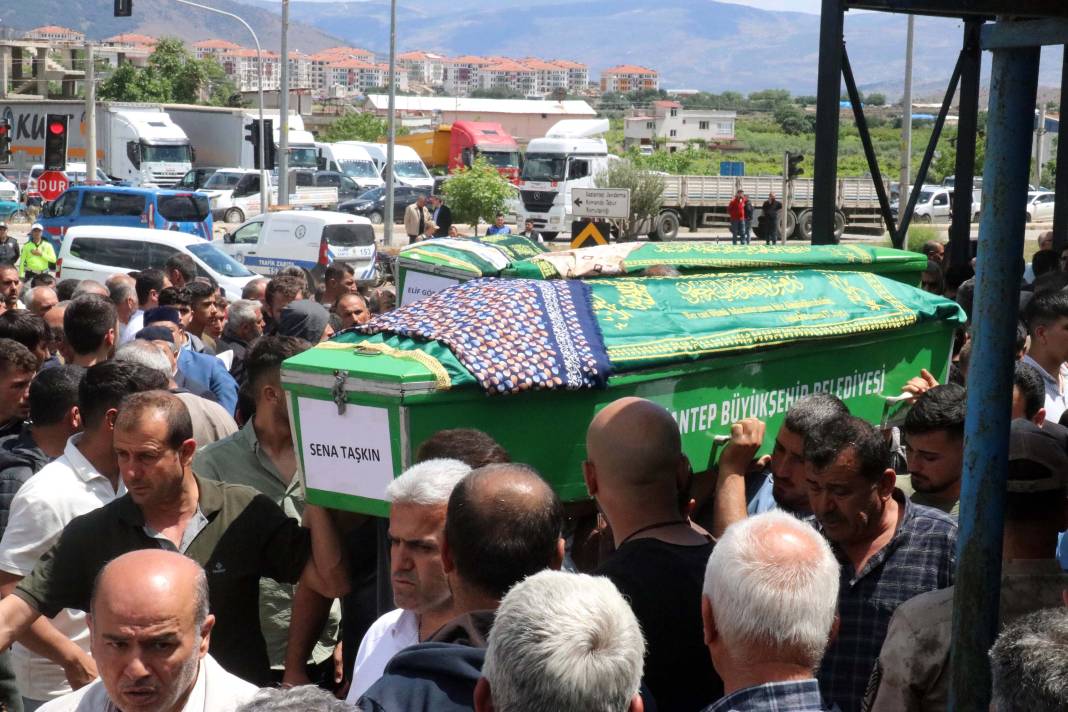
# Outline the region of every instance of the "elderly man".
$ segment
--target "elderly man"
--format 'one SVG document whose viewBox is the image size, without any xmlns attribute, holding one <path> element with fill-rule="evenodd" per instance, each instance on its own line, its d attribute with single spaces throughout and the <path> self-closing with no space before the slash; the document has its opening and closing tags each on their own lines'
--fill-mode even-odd
<svg viewBox="0 0 1068 712">
<path fill-rule="evenodd" d="M 409 244 L 416 242 L 425 233 L 426 225 L 430 220 L 430 213 L 426 206 L 427 200 L 425 195 L 420 194 L 414 203 L 409 204 L 405 210 L 404 217 L 404 221 L 405 231 L 409 238 Z"/>
<path fill-rule="evenodd" d="M 359 708 L 372 712 L 473 712 L 474 692 L 485 655 L 486 639 L 497 608 L 509 589 L 524 578 L 548 568 L 560 569 L 564 544 L 560 534 L 563 518 L 562 506 L 552 489 L 529 467 L 515 463 L 485 466 L 468 474 L 454 488 L 447 505 L 442 563 L 453 598 L 453 618 L 428 641 L 411 646 L 395 655 L 387 665 L 383 677 L 368 689 L 358 702 Z"/>
<path fill-rule="evenodd" d="M 991 650 L 992 693 L 991 712 L 1043 712 L 1064 709 L 1068 695 L 1066 684 L 1068 677 L 1068 610 L 1060 606 L 1037 611 L 1022 618 L 1004 629 Z"/>
<path fill-rule="evenodd" d="M 238 385 L 221 360 L 212 355 L 196 352 L 188 345 L 191 338 L 180 326 L 181 319 L 178 311 L 170 307 L 159 307 L 146 313 L 144 319 L 146 328 L 154 324 L 165 327 L 171 331 L 174 342 L 179 348 L 177 362 L 178 368 L 183 375 L 208 387 L 228 413 L 234 413 L 237 407 Z"/>
<path fill-rule="evenodd" d="M 839 634 L 829 648 L 817 675 L 824 696 L 847 712 L 860 709 L 870 673 L 878 657 L 892 613 L 902 603 L 915 596 L 952 585 L 956 558 L 957 521 L 939 510 L 912 503 L 895 487 L 896 473 L 890 466 L 889 447 L 884 437 L 867 422 L 849 415 L 827 422 L 807 436 L 805 446 L 806 474 L 812 511 L 841 564 L 838 606 L 840 618 Z"/>
<path fill-rule="evenodd" d="M 254 300 L 263 303 L 265 300 L 265 292 L 269 280 L 264 277 L 257 277 L 246 283 L 242 290 L 241 298 L 247 300 Z"/>
<path fill-rule="evenodd" d="M 229 372 L 240 385 L 245 383 L 245 362 L 251 343 L 262 335 L 266 326 L 261 303 L 253 300 L 241 299 L 230 304 L 228 311 L 228 318 L 221 337 L 217 342 L 216 349 L 219 354 L 229 351 L 233 353 Z"/>
<path fill-rule="evenodd" d="M 624 398 L 607 405 L 593 420 L 587 432 L 587 460 L 584 466 L 585 483 L 611 527 L 616 550 L 595 572 L 610 579 L 629 601 L 648 639 L 645 680 L 660 708 L 684 712 L 702 709 L 720 696 L 723 687 L 708 658 L 700 634 L 700 596 L 704 568 L 713 545 L 710 535 L 694 526 L 682 510 L 692 476 L 689 461 L 682 452 L 680 430 L 671 415 L 661 406 L 640 398 Z"/>
<path fill-rule="evenodd" d="M 605 712 L 641 712 L 639 691 L 645 646 L 640 626 L 623 597 L 609 580 L 580 574 L 542 571 L 515 585 L 501 602 L 490 634 L 482 676 L 475 689 L 475 712 L 541 712 L 545 710 L 601 710 Z"/>
<path fill-rule="evenodd" d="M 268 498 L 247 487 L 228 486 L 195 476 L 190 466 L 196 446 L 187 409 L 177 397 L 164 391 L 149 391 L 128 397 L 115 419 L 114 448 L 127 494 L 106 505 L 74 519 L 64 530 L 58 541 L 10 596 L 0 600 L 0 648 L 19 636 L 42 614 L 53 615 L 64 608 L 87 610 L 93 580 L 108 561 L 126 552 L 141 549 L 163 549 L 181 552 L 205 566 L 211 579 L 211 605 L 218 619 L 210 650 L 224 668 L 261 686 L 271 681 L 267 653 L 258 618 L 259 581 L 265 577 L 289 584 L 299 581 L 330 597 L 347 591 L 347 576 L 335 528 L 325 512 L 308 504 L 304 513 L 305 530 Z M 304 611 L 294 611 L 294 619 L 302 618 Z"/>
<path fill-rule="evenodd" d="M 1009 446 L 1002 553 L 1003 559 L 1000 592 L 1000 623 L 1004 626 L 1038 609 L 1060 605 L 1063 590 L 1068 590 L 1068 577 L 1055 560 L 1058 533 L 1066 528 L 1064 472 L 1068 471 L 1068 446 L 1063 431 L 1040 427 L 1022 418 L 1012 422 Z M 948 709 L 950 646 L 955 586 L 923 594 L 903 603 L 893 615 L 868 692 L 869 709 L 880 712 L 935 712 Z"/>
<path fill-rule="evenodd" d="M 839 576 L 839 566 L 827 542 L 812 528 L 782 511 L 772 511 L 740 521 L 727 529 L 708 560 L 701 604 L 705 639 L 714 665 L 724 682 L 726 696 L 707 708 L 707 712 L 763 712 L 769 710 L 831 710 L 822 700 L 814 673 L 824 654 L 835 623 Z"/>
<path fill-rule="evenodd" d="M 449 235 L 450 228 L 452 227 L 452 216 L 450 208 L 444 203 L 440 195 L 435 194 L 430 196 L 431 220 L 436 226 L 435 237 L 445 237 Z"/>
<path fill-rule="evenodd" d="M 159 387 L 164 377 L 138 365 L 112 362 L 89 367 L 79 385 L 79 412 L 84 430 L 69 439 L 58 458 L 46 466 L 19 489 L 12 501 L 7 527 L 0 543 L 0 592 L 9 597 L 18 582 L 31 574 L 38 562 L 60 538 L 65 526 L 77 517 L 97 509 L 123 495 L 118 462 L 113 446 L 115 418 L 122 399 L 131 394 Z M 68 682 L 84 684 L 95 676 L 95 668 L 87 658 L 88 634 L 83 611 L 65 608 L 51 620 L 39 618 L 13 649 L 16 673 L 27 707 L 66 693 L 72 689 Z M 48 651 L 47 658 L 38 653 L 42 648 Z"/>
<path fill-rule="evenodd" d="M 92 592 L 90 623 L 92 653 L 99 666 L 101 679 L 75 692 L 40 707 L 46 712 L 184 712 L 230 712 L 255 694 L 256 687 L 226 672 L 208 653 L 215 617 L 209 611 L 208 581 L 203 569 L 192 560 L 175 552 L 144 550 L 121 555 L 103 568 Z"/>
<path fill-rule="evenodd" d="M 388 486 L 386 495 L 390 501 L 389 536 L 391 547 L 391 581 L 396 609 L 385 614 L 372 624 L 360 644 L 355 661 L 348 701 L 353 704 L 381 677 L 388 662 L 402 649 L 426 640 L 453 617 L 451 596 L 441 558 L 445 532 L 446 509 L 453 489 L 472 469 L 458 460 L 436 459 L 420 463 L 410 468 Z"/>
<path fill-rule="evenodd" d="M 121 345 L 133 340 L 134 336 L 141 326 L 138 322 L 132 321 L 139 308 L 135 278 L 122 273 L 109 276 L 104 284 L 109 289 L 109 299 L 115 305 L 119 324 L 119 337 L 117 345 Z"/>
<path fill-rule="evenodd" d="M 30 289 L 26 305 L 27 309 L 38 316 L 42 317 L 52 308 L 58 303 L 58 298 L 54 288 L 47 286 L 41 286 Z"/>
</svg>

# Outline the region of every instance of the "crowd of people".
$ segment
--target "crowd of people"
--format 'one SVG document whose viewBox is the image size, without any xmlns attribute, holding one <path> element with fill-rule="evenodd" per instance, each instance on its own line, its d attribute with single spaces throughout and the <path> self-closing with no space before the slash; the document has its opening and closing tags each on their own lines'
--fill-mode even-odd
<svg viewBox="0 0 1068 712">
<path fill-rule="evenodd" d="M 752 417 L 735 423 L 716 467 L 696 473 L 671 413 L 648 399 L 624 397 L 598 410 L 587 427 L 583 476 L 590 500 L 564 504 L 540 472 L 517 461 L 487 433 L 461 428 L 440 431 L 415 447 L 414 463 L 389 484 L 389 522 L 321 508 L 305 501 L 281 371 L 283 361 L 394 306 L 388 288 L 361 293 L 349 268 L 333 265 L 315 292 L 298 270 L 252 281 L 233 302 L 180 256 L 161 269 L 113 275 L 103 283 L 20 276 L 15 266 L 0 266 L 0 669 L 0 705 L 9 711 L 149 712 L 327 710 L 462 712 L 608 711 L 945 710 L 948 704 L 967 375 L 968 337 L 958 338 L 952 382 L 940 384 L 925 370 L 908 383 L 912 404 L 899 428 L 876 428 L 829 393 L 794 400 L 776 433 Z M 997 712 L 1068 709 L 1068 547 L 1058 562 L 1059 538 L 1066 528 L 1067 417 L 1068 293 L 1038 285 L 1047 273 L 1037 270 L 1035 287 L 1023 297 L 1006 486 L 999 640 L 990 653 Z M 391 606 L 380 615 L 378 563 L 380 524 L 388 541 Z"/>
</svg>

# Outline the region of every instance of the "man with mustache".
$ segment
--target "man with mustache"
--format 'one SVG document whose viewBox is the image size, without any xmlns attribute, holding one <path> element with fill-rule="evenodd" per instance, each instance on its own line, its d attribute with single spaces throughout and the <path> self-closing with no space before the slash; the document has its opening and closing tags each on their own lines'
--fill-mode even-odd
<svg viewBox="0 0 1068 712">
<path fill-rule="evenodd" d="M 902 603 L 919 594 L 951 586 L 956 559 L 957 522 L 939 510 L 910 502 L 896 486 L 896 473 L 890 466 L 890 449 L 884 437 L 866 421 L 849 415 L 832 419 L 808 434 L 805 441 L 805 464 L 811 510 L 841 565 L 838 605 L 840 625 L 837 637 L 830 645 L 817 675 L 823 696 L 846 712 L 859 711 L 871 671 L 878 657 L 893 611 Z"/>
</svg>

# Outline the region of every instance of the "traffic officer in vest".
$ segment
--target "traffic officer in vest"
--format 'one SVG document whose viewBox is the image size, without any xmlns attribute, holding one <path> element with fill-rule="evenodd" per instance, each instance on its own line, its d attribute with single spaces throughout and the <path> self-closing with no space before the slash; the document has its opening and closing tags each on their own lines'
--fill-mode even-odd
<svg viewBox="0 0 1068 712">
<path fill-rule="evenodd" d="M 46 273 L 55 268 L 56 264 L 56 256 L 52 245 L 43 239 L 43 226 L 39 223 L 34 223 L 31 228 L 29 239 L 22 248 L 19 263 L 19 273 L 24 281 L 28 281 L 38 274 Z"/>
</svg>

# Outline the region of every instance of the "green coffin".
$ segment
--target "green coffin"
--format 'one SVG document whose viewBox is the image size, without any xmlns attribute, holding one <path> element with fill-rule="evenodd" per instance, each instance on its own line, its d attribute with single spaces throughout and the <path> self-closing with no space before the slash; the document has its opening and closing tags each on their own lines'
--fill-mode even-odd
<svg viewBox="0 0 1068 712">
<path fill-rule="evenodd" d="M 533 391 L 504 396 L 487 396 L 453 354 L 442 344 L 382 335 L 368 337 L 348 333 L 286 361 L 283 372 L 309 502 L 378 516 L 389 513 L 384 491 L 390 480 L 410 465 L 417 446 L 439 429 L 463 427 L 480 428 L 494 437 L 518 460 L 538 469 L 566 501 L 586 497 L 582 476 L 586 426 L 601 407 L 622 396 L 642 396 L 664 405 L 680 425 L 684 448 L 698 473 L 709 465 L 714 436 L 729 433 L 730 423 L 745 417 L 761 417 L 775 433 L 789 404 L 807 394 L 825 390 L 840 396 L 855 414 L 875 422 L 882 420 L 889 401 L 922 367 L 945 378 L 954 328 L 964 321 L 957 304 L 871 273 L 798 270 L 668 278 L 617 278 L 591 281 L 592 304 L 614 371 L 605 390 Z"/>
<path fill-rule="evenodd" d="M 732 245 L 724 243 L 679 241 L 667 243 L 655 242 L 614 244 L 541 254 L 513 264 L 502 272 L 504 276 L 539 279 L 637 275 L 648 269 L 660 266 L 671 266 L 684 274 L 743 271 L 758 269 L 825 269 L 873 272 L 916 286 L 920 285 L 920 274 L 926 266 L 927 258 L 923 254 L 883 247 L 864 245 Z"/>
</svg>

